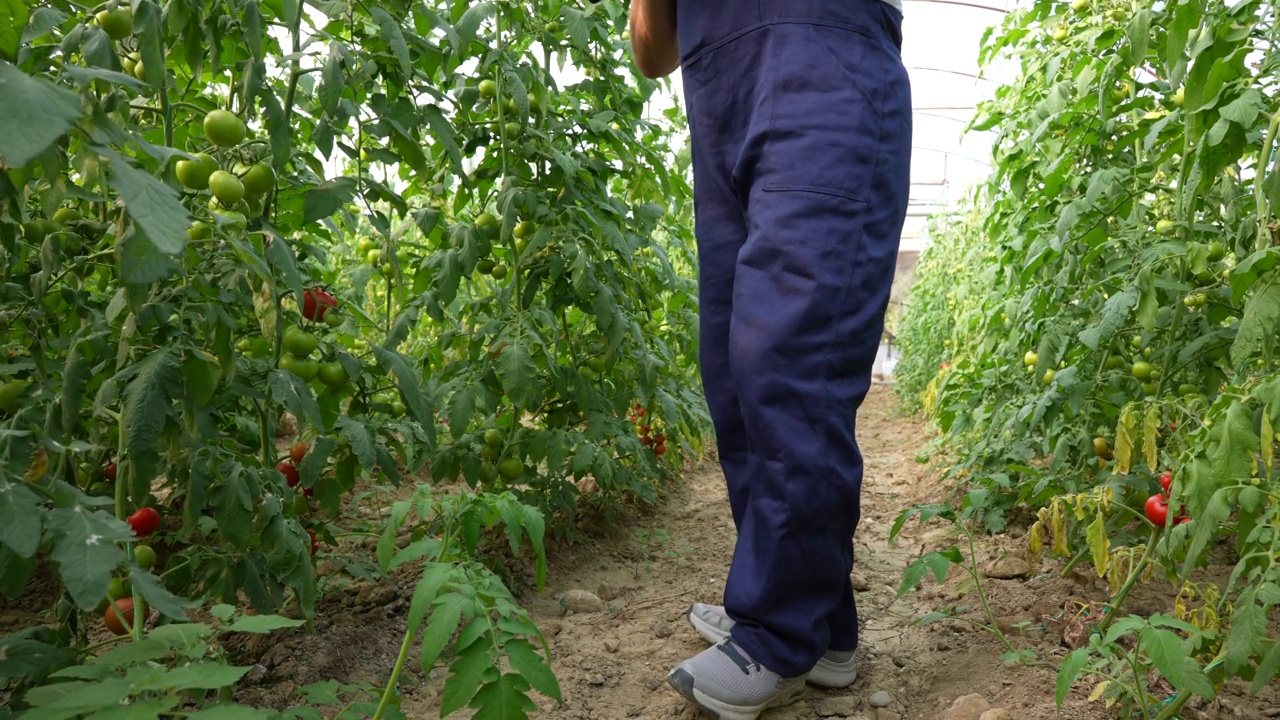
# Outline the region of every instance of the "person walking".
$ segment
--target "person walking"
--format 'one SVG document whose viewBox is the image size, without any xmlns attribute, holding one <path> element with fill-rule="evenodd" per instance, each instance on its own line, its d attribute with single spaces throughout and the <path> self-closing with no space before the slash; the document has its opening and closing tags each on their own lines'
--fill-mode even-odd
<svg viewBox="0 0 1280 720">
<path fill-rule="evenodd" d="M 713 646 L 675 666 L 666 679 L 686 699 L 723 720 L 755 720 L 765 709 L 800 700 L 806 682 L 844 688 L 856 680 L 857 616 L 851 581 L 854 533 L 859 519 L 863 460 L 855 439 L 856 413 L 870 388 L 872 369 L 883 327 L 909 195 L 912 124 L 911 89 L 901 57 L 902 19 L 900 0 L 631 0 L 630 26 L 635 65 L 651 79 L 681 71 L 692 153 L 699 272 L 701 373 L 738 536 L 721 605 L 694 604 L 687 619 Z"/>
</svg>

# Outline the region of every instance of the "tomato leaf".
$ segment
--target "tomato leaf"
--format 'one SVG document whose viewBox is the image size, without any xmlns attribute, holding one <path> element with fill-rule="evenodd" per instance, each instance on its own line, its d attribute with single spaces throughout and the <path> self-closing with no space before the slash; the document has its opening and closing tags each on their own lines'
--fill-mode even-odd
<svg viewBox="0 0 1280 720">
<path fill-rule="evenodd" d="M 9 635 L 0 638 L 0 677 L 15 678 L 34 676 L 66 665 L 70 658 L 64 649 L 36 640 Z"/>
<path fill-rule="evenodd" d="M 7 481 L 0 481 L 0 542 L 21 558 L 30 558 L 35 554 L 41 539 L 43 513 L 39 510 L 42 502 L 39 496 L 23 485 Z"/>
<path fill-rule="evenodd" d="M 18 555 L 6 545 L 0 544 L 0 593 L 10 599 L 15 599 L 21 595 L 37 564 L 37 560 L 35 555 L 25 558 Z"/>
<path fill-rule="evenodd" d="M 1142 643 L 1153 663 L 1163 676 L 1176 688 L 1181 689 L 1184 683 L 1183 661 L 1186 657 L 1181 640 L 1173 631 L 1148 627 L 1141 634 Z"/>
<path fill-rule="evenodd" d="M 174 595 L 162 585 L 155 575 L 136 566 L 132 566 L 130 570 L 130 580 L 135 591 L 145 599 L 151 606 L 164 615 L 175 620 L 187 620 L 188 618 L 183 608 L 198 606 L 196 602 L 182 600 Z"/>
<path fill-rule="evenodd" d="M 1249 588 L 1236 601 L 1224 649 L 1225 657 L 1225 667 L 1228 673 L 1235 675 L 1249 663 L 1254 654 L 1261 646 L 1261 640 L 1267 636 L 1267 615 L 1255 601 L 1257 589 Z"/>
<path fill-rule="evenodd" d="M 24 700 L 34 708 L 33 714 L 45 720 L 61 720 L 78 716 L 101 708 L 115 706 L 129 696 L 133 688 L 132 682 L 121 678 L 111 678 L 100 681 L 75 681 L 51 684 L 33 688 L 25 693 Z"/>
<path fill-rule="evenodd" d="M 537 366 L 527 349 L 521 344 L 517 342 L 507 346 L 499 356 L 496 362 L 496 371 L 505 392 L 519 408 L 532 407 L 537 401 L 538 396 L 537 375 Z"/>
<path fill-rule="evenodd" d="M 408 47 L 399 24 L 382 8 L 373 4 L 369 9 L 370 15 L 379 28 L 379 35 L 391 50 L 399 65 L 399 70 L 404 81 L 408 82 L 413 76 L 413 72 Z"/>
<path fill-rule="evenodd" d="M 42 78 L 31 77 L 12 65 L 0 62 L 0 96 L 5 98 L 6 111 L 0 114 L 0 161 L 11 168 L 24 166 L 70 129 L 81 114 L 81 101 L 77 95 Z"/>
<path fill-rule="evenodd" d="M 1280 672 L 1280 642 L 1266 637 L 1261 644 L 1266 648 L 1263 652 L 1261 661 L 1257 665 L 1254 680 L 1251 687 L 1251 694 L 1255 695 L 1264 687 Z"/>
<path fill-rule="evenodd" d="M 441 716 L 444 717 L 468 705 L 479 689 L 482 675 L 495 665 L 489 651 L 491 646 L 487 643 L 475 643 L 461 652 L 451 665 L 441 696 Z"/>
<path fill-rule="evenodd" d="M 28 20 L 28 8 L 25 0 L 0 0 L 0 57 L 12 61 L 16 61 L 20 42 Z"/>
<path fill-rule="evenodd" d="M 530 641 L 520 638 L 510 640 L 503 646 L 512 667 L 535 689 L 544 695 L 557 700 L 561 700 L 561 690 L 555 675 L 547 663 Z"/>
<path fill-rule="evenodd" d="M 278 368 L 269 371 L 268 383 L 274 396 L 280 400 L 288 411 L 298 418 L 305 418 L 307 422 L 318 428 L 325 427 L 319 408 L 310 388 L 303 380 L 292 373 Z M 340 424 L 347 418 L 339 418 L 336 424 Z"/>
<path fill-rule="evenodd" d="M 1110 541 L 1105 522 L 1105 516 L 1099 508 L 1094 520 L 1086 529 L 1086 539 L 1091 552 L 1094 565 L 1099 578 L 1105 577 L 1107 572 L 1110 548 Z"/>
<path fill-rule="evenodd" d="M 422 636 L 420 655 L 420 661 L 424 670 L 431 668 L 435 663 L 452 637 L 462 618 L 464 599 L 456 594 L 450 594 L 441 601 L 432 612 Z M 417 604 L 418 594 L 416 589 L 414 601 Z M 434 591 L 428 590 L 423 592 L 423 596 Z M 416 622 L 421 623 L 423 617 L 418 617 Z M 425 574 L 422 582 L 428 581 Z M 443 566 L 448 570 L 450 566 Z M 421 582 L 419 588 L 423 587 Z"/>
<path fill-rule="evenodd" d="M 177 255 L 185 247 L 191 216 L 181 203 L 175 190 L 149 174 L 133 167 L 127 160 L 108 149 L 101 148 L 100 152 L 109 165 L 108 181 L 112 189 L 118 193 L 130 216 L 158 251 L 168 255 Z"/>
<path fill-rule="evenodd" d="M 1237 367 L 1241 367 L 1256 354 L 1272 343 L 1280 330 L 1280 274 L 1273 271 L 1266 279 L 1261 290 L 1246 302 L 1243 316 L 1239 323 L 1235 340 L 1231 348 L 1230 355 L 1232 363 Z"/>
<path fill-rule="evenodd" d="M 1060 710 L 1067 694 L 1078 677 L 1088 662 L 1089 656 L 1089 647 L 1082 647 L 1073 651 L 1064 658 L 1060 666 L 1055 685 L 1055 699 L 1056 707 Z"/>
<path fill-rule="evenodd" d="M 347 416 L 341 416 L 335 424 L 335 429 L 348 440 L 362 468 L 371 469 L 375 467 L 377 462 L 373 438 L 368 429 L 361 423 Z"/>
<path fill-rule="evenodd" d="M 117 543 L 134 539 L 133 529 L 124 522 L 103 511 L 92 510 L 80 505 L 54 508 L 47 515 L 47 530 L 55 539 L 50 558 L 58 567 L 59 574 L 69 594 L 82 610 L 88 611 L 95 607 L 103 597 L 114 567 L 125 559 L 125 553 Z"/>
<path fill-rule="evenodd" d="M 529 682 L 520 675 L 509 673 L 500 676 L 496 681 L 485 684 L 479 691 L 470 706 L 478 709 L 472 720 L 527 720 L 528 712 L 538 709 L 534 702 L 525 694 L 529 688 Z"/>
<path fill-rule="evenodd" d="M 1092 350 L 1097 350 L 1104 341 L 1108 341 L 1123 327 L 1139 298 L 1138 289 L 1130 286 L 1123 291 L 1115 294 L 1106 300 L 1098 323 L 1080 332 L 1077 336 L 1080 341 Z"/>
<path fill-rule="evenodd" d="M 421 117 L 432 129 L 434 138 L 446 151 L 452 163 L 454 173 L 459 176 L 464 176 L 461 154 L 457 141 L 456 133 L 452 125 L 436 105 L 432 104 L 423 107 L 419 110 Z"/>
<path fill-rule="evenodd" d="M 341 209 L 352 200 L 358 187 L 354 178 L 346 177 L 337 177 L 308 190 L 303 199 L 303 223 L 307 224 L 329 217 Z"/>
</svg>

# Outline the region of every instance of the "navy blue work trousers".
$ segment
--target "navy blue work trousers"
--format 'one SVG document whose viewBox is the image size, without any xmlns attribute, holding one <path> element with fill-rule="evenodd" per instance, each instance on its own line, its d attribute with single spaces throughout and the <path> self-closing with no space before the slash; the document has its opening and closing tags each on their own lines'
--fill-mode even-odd
<svg viewBox="0 0 1280 720">
<path fill-rule="evenodd" d="M 850 580 L 855 529 L 859 519 L 863 460 L 854 436 L 856 412 L 870 388 L 872 367 L 881 336 L 908 199 L 912 120 L 910 84 L 900 56 L 902 13 L 880 0 L 677 0 L 683 84 L 691 132 L 697 241 L 699 252 L 702 374 L 738 535 L 725 593 L 726 611 L 737 623 L 731 635 L 755 659 L 786 678 L 806 673 L 827 649 L 853 651 L 857 644 L 857 615 Z"/>
</svg>

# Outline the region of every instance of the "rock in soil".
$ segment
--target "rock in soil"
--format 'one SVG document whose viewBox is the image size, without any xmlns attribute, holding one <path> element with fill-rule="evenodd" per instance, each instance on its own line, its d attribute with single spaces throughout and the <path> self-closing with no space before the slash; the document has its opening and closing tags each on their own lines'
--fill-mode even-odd
<svg viewBox="0 0 1280 720">
<path fill-rule="evenodd" d="M 869 699 L 869 704 L 873 707 L 879 708 L 886 707 L 892 703 L 892 698 L 889 692 L 881 690 L 872 694 Z"/>
<path fill-rule="evenodd" d="M 1007 556 L 989 563 L 984 569 L 984 575 L 989 578 L 996 579 L 1011 579 L 1027 576 L 1030 572 L 1030 568 L 1026 560 L 1015 556 Z"/>
<path fill-rule="evenodd" d="M 989 704 L 981 695 L 972 694 L 959 697 L 953 703 L 941 716 L 941 720 L 980 720 L 983 714 L 991 709 Z"/>
<path fill-rule="evenodd" d="M 1008 710 L 1001 708 L 997 708 L 984 712 L 977 720 L 1014 720 L 1012 715 Z"/>
<path fill-rule="evenodd" d="M 852 715 L 858 708 L 857 698 L 851 697 L 837 697 L 835 698 L 824 698 L 815 700 L 812 705 L 813 710 L 819 717 L 844 717 Z"/>
<path fill-rule="evenodd" d="M 588 591 L 579 589 L 574 589 L 566 592 L 563 600 L 565 608 L 570 612 L 577 613 L 584 613 L 601 612 L 605 610 L 605 603 L 596 595 Z"/>
</svg>

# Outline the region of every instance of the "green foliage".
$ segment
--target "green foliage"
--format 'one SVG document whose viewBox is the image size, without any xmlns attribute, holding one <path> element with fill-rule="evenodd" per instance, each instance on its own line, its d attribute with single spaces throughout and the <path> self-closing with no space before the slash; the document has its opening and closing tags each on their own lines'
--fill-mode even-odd
<svg viewBox="0 0 1280 720">
<path fill-rule="evenodd" d="M 930 416 L 958 457 L 952 472 L 988 494 L 983 519 L 989 530 L 1003 529 L 1007 510 L 1023 502 L 1043 511 L 1029 536 L 1034 548 L 1050 533 L 1055 554 L 1091 556 L 1100 573 L 1117 573 L 1107 620 L 1113 633 L 1070 655 L 1059 681 L 1059 698 L 1082 672 L 1117 678 L 1096 694 L 1161 720 L 1172 717 L 1191 695 L 1212 696 L 1214 684 L 1235 676 L 1264 683 L 1276 673 L 1272 643 L 1252 620 L 1273 608 L 1280 572 L 1274 563 L 1280 481 L 1274 459 L 1280 314 L 1277 303 L 1275 142 L 1280 116 L 1271 104 L 1280 57 L 1269 49 L 1278 29 L 1267 3 L 1133 5 L 1115 2 L 1060 3 L 1043 0 L 1012 13 L 983 43 L 983 61 L 1011 60 L 1021 73 L 982 107 L 972 127 L 995 132 L 994 169 L 988 183 L 931 226 L 934 243 L 923 256 L 903 323 L 899 389 L 909 406 Z M 1207 546 L 1231 538 L 1240 554 L 1230 580 L 1218 595 L 1203 595 L 1193 628 L 1111 625 L 1130 588 L 1157 566 L 1181 588 L 1204 561 Z M 1159 529 L 1160 542 L 1144 546 L 1144 502 L 1155 492 L 1160 469 L 1172 468 L 1171 518 L 1184 509 L 1190 520 Z M 1177 694 L 1157 699 L 1139 678 L 1152 668 L 1171 682 Z M 1177 650 L 1196 659 L 1185 667 L 1173 660 Z M 1138 547 L 1151 547 L 1132 568 L 1128 565 Z"/>
<path fill-rule="evenodd" d="M 528 709 L 528 692 L 559 692 L 500 576 L 514 575 L 481 540 L 488 529 L 503 528 L 512 554 L 532 545 L 538 584 L 544 581 L 543 532 L 571 532 L 581 511 L 614 514 L 633 501 L 652 501 L 685 458 L 702 450 L 710 426 L 696 380 L 696 300 L 688 157 L 664 150 L 681 129 L 676 111 L 653 112 L 660 85 L 630 70 L 624 4 L 426 2 L 406 6 L 240 0 L 167 4 L 146 0 L 96 7 L 0 1 L 0 93 L 11 106 L 0 118 L 0 497 L 0 590 L 18 597 L 39 563 L 47 561 L 65 590 L 53 628 L 32 657 L 86 659 L 109 582 L 130 579 L 132 600 L 159 612 L 158 629 L 129 628 L 135 645 L 181 620 L 190 607 L 243 601 L 263 616 L 287 609 L 309 619 L 317 600 L 313 532 L 326 538 L 358 482 L 397 485 L 407 478 L 466 484 L 470 506 L 439 505 L 455 528 L 418 518 L 444 545 L 438 555 L 393 555 L 397 564 L 433 557 L 423 574 L 442 583 L 418 601 L 416 631 L 438 642 L 449 625 L 486 616 L 506 621 L 452 651 L 481 671 L 451 682 L 447 695 L 457 706 L 513 718 Z M 141 508 L 155 509 L 161 525 L 148 540 L 162 558 L 153 575 L 129 560 L 135 536 L 124 520 Z M 40 707 L 74 715 L 89 701 L 65 688 L 37 692 Z M 638 405 L 674 451 L 642 441 L 627 413 Z M 308 451 L 289 462 L 275 444 L 295 423 Z M 323 318 L 304 299 L 323 286 L 335 297 Z M 314 688 L 347 699 L 356 710 L 368 688 Z M 13 676 L 16 688 L 43 681 L 38 663 Z M 98 700 L 116 703 L 121 686 L 103 681 Z M 226 706 L 205 708 L 193 717 L 240 717 Z M 492 449 L 480 440 L 491 429 L 505 438 Z M 173 695 L 145 699 L 160 714 Z"/>
</svg>

